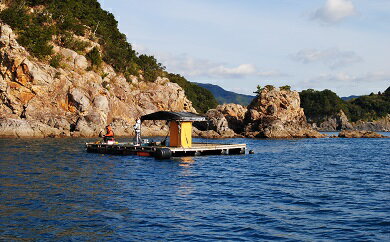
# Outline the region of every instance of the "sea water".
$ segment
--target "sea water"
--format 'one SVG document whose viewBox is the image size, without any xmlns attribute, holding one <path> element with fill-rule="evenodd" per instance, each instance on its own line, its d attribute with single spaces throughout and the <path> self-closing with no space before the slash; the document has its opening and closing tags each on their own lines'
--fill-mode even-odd
<svg viewBox="0 0 390 242">
<path fill-rule="evenodd" d="M 223 143 L 246 143 L 248 148 L 256 152 L 252 155 L 191 157 L 160 161 L 148 157 L 104 155 L 87 153 L 83 144 L 93 139 L 0 139 L 0 241 L 30 240 L 103 241 L 109 240 L 122 241 L 167 240 L 208 241 L 228 240 L 233 241 L 257 241 L 270 240 L 293 241 L 324 241 L 331 240 L 390 241 L 390 139 L 326 139 L 265 140 L 247 139 L 210 140 L 199 139 L 195 141 Z"/>
</svg>

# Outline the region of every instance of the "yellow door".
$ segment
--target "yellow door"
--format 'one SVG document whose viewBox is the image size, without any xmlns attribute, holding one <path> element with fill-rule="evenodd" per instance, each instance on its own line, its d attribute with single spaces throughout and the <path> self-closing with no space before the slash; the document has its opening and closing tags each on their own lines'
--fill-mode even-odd
<svg viewBox="0 0 390 242">
<path fill-rule="evenodd" d="M 188 148 L 192 147 L 192 122 L 181 122 L 171 121 L 170 124 L 170 146 L 173 147 L 179 147 Z"/>
<path fill-rule="evenodd" d="M 181 147 L 188 148 L 192 147 L 192 122 L 181 122 L 181 133 L 180 137 L 181 141 Z"/>
</svg>

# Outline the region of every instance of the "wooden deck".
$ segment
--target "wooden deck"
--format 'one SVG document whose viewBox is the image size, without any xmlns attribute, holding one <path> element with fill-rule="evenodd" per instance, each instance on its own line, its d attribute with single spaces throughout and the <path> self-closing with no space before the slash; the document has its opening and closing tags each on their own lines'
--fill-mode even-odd
<svg viewBox="0 0 390 242">
<path fill-rule="evenodd" d="M 246 148 L 246 144 L 228 144 L 206 143 L 193 143 L 191 148 L 174 147 L 158 146 L 136 146 L 131 143 L 119 143 L 115 144 L 95 143 L 86 143 L 87 152 L 104 154 L 127 155 L 154 156 L 162 150 L 170 151 L 172 157 L 194 156 L 209 155 L 232 155 L 245 154 Z"/>
</svg>

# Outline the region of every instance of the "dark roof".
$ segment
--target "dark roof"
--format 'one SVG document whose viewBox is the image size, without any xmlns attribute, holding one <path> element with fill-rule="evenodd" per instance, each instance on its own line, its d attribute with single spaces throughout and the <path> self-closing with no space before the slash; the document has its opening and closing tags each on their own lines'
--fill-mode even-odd
<svg viewBox="0 0 390 242">
<path fill-rule="evenodd" d="M 141 118 L 142 122 L 144 120 L 166 120 L 185 121 L 206 121 L 206 118 L 197 114 L 189 112 L 174 112 L 164 111 L 161 111 L 157 112 L 142 116 Z"/>
</svg>

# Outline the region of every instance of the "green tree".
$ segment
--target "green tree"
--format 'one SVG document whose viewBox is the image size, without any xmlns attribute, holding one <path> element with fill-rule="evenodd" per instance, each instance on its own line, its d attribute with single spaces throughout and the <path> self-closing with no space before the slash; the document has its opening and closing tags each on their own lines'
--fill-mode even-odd
<svg viewBox="0 0 390 242">
<path fill-rule="evenodd" d="M 91 61 L 92 66 L 99 67 L 102 63 L 102 59 L 99 51 L 97 47 L 95 46 L 91 51 L 87 53 L 86 57 Z"/>
<path fill-rule="evenodd" d="M 139 58 L 138 64 L 141 70 L 142 70 L 143 76 L 146 81 L 155 81 L 158 76 L 162 75 L 165 68 L 161 63 L 158 63 L 156 59 L 152 56 L 144 55 L 140 55 Z"/>
</svg>

